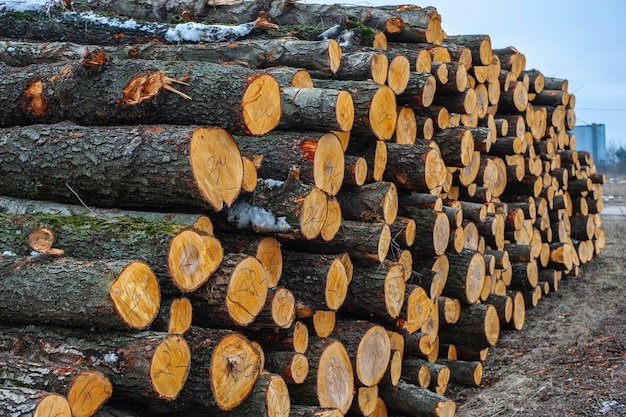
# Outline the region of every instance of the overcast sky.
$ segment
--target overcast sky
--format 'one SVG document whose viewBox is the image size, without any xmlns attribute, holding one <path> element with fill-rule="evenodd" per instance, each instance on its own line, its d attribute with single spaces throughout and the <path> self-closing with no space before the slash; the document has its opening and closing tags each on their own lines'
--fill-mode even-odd
<svg viewBox="0 0 626 417">
<path fill-rule="evenodd" d="M 582 1 L 562 0 L 528 0 L 518 1 L 496 0 L 432 0 L 428 2 L 408 2 L 420 6 L 435 6 L 442 17 L 442 27 L 449 35 L 464 34 L 489 34 L 494 48 L 513 46 L 526 55 L 527 69 L 536 68 L 545 75 L 568 79 L 570 92 L 576 95 L 577 124 L 601 123 L 606 125 L 607 146 L 613 144 L 626 146 L 626 118 L 626 0 L 586 0 Z M 368 5 L 405 4 L 408 1 L 388 0 L 351 1 L 346 4 Z M 312 3 L 334 3 L 326 0 L 308 0 Z"/>
</svg>

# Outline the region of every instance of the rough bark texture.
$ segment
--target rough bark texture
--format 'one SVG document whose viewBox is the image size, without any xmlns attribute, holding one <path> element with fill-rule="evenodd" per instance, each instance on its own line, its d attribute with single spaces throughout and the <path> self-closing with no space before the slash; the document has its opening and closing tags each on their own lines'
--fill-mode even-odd
<svg viewBox="0 0 626 417">
<path fill-rule="evenodd" d="M 85 124 L 119 124 L 142 123 L 198 124 L 221 126 L 234 133 L 264 134 L 273 129 L 278 123 L 281 111 L 279 86 L 270 75 L 241 66 L 196 62 L 172 63 L 167 65 L 163 61 L 126 60 L 113 63 L 107 62 L 97 67 L 89 67 L 76 63 L 63 63 L 23 68 L 0 68 L 3 92 L 0 102 L 5 110 L 0 121 L 0 126 L 39 123 L 48 123 L 70 120 Z M 155 81 L 162 80 L 166 72 L 169 79 L 182 79 L 188 86 L 174 83 L 172 87 L 188 95 L 191 100 L 161 88 L 168 82 L 156 82 L 152 88 L 157 91 L 145 92 L 137 99 L 124 93 L 125 89 L 136 86 L 148 74 L 154 74 Z M 42 89 L 34 98 L 23 98 L 27 89 L 37 93 L 36 86 Z M 250 85 L 259 85 L 250 91 Z M 251 93 L 259 96 L 247 98 Z"/>
</svg>

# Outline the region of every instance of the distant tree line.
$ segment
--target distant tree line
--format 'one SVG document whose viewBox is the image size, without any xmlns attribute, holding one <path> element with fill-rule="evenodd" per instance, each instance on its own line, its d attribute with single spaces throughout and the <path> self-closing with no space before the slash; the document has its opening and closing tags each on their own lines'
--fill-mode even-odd
<svg viewBox="0 0 626 417">
<path fill-rule="evenodd" d="M 612 144 L 607 147 L 606 152 L 606 161 L 600 161 L 596 164 L 599 171 L 606 174 L 619 175 L 626 175 L 626 148 L 620 145 L 619 148 L 616 144 Z"/>
</svg>

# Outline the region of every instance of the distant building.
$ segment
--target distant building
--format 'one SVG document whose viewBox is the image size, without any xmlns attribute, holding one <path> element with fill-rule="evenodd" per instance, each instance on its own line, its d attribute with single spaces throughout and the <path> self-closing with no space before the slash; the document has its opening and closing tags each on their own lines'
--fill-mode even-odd
<svg viewBox="0 0 626 417">
<path fill-rule="evenodd" d="M 605 125 L 603 124 L 596 124 L 595 123 L 588 125 L 577 125 L 572 131 L 576 138 L 576 150 L 585 150 L 591 152 L 595 164 L 599 166 L 603 166 L 607 163 Z"/>
</svg>

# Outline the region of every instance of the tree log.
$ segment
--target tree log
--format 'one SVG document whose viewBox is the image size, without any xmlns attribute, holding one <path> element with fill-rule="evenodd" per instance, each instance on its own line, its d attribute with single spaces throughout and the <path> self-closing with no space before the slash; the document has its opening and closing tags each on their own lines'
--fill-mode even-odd
<svg viewBox="0 0 626 417">
<path fill-rule="evenodd" d="M 345 168 L 343 150 L 339 139 L 332 133 L 321 134 L 316 132 L 274 132 L 262 137 L 244 136 L 235 136 L 234 138 L 242 154 L 251 158 L 261 155 L 262 159 L 256 174 L 261 178 L 278 180 L 282 181 L 288 178 L 293 170 L 297 170 L 298 177 L 303 183 L 315 186 L 331 195 L 335 195 L 343 184 Z M 300 126 L 310 127 L 308 122 L 302 121 Z M 312 90 L 302 89 L 306 91 Z"/>
<path fill-rule="evenodd" d="M 251 323 L 259 313 L 265 304 L 267 295 L 267 286 L 263 266 L 257 259 L 246 254 L 226 254 L 220 266 L 206 283 L 196 290 L 188 295 L 193 307 L 193 323 L 203 326 L 213 326 L 217 327 L 232 326 L 245 326 Z"/>
<path fill-rule="evenodd" d="M 440 338 L 443 343 L 449 343 L 462 345 L 481 349 L 493 346 L 498 340 L 500 333 L 500 323 L 497 311 L 494 306 L 487 304 L 477 304 L 464 307 L 457 323 L 450 325 L 443 324 L 439 334 Z"/>
<path fill-rule="evenodd" d="M 280 282 L 293 293 L 297 301 L 315 310 L 329 310 L 336 311 L 342 305 L 346 298 L 349 280 L 340 255 L 318 255 L 299 252 L 283 251 L 283 274 Z"/>
<path fill-rule="evenodd" d="M 95 68 L 73 63 L 62 63 L 43 66 L 29 66 L 28 69 L 0 69 L 1 79 L 11 79 L 12 83 L 2 86 L 5 92 L 0 99 L 5 111 L 0 119 L 0 126 L 12 126 L 20 124 L 49 123 L 70 120 L 84 124 L 103 124 L 156 123 L 208 125 L 222 126 L 232 132 L 262 135 L 269 132 L 278 124 L 281 114 L 280 88 L 271 75 L 240 66 L 197 62 L 166 65 L 159 61 L 139 61 L 127 60 L 115 63 L 107 63 Z M 173 88 L 170 83 L 182 80 L 191 87 L 181 87 L 183 95 L 161 91 Z M 83 101 L 75 97 L 89 97 Z M 91 91 L 98 91 L 97 95 L 90 94 Z"/>
<path fill-rule="evenodd" d="M 450 372 L 450 382 L 471 386 L 479 387 L 481 383 L 483 370 L 482 362 L 478 361 L 469 361 L 453 360 L 439 359 L 437 362 L 448 367 Z"/>
<path fill-rule="evenodd" d="M 325 131 L 330 130 L 349 131 L 352 127 L 354 120 L 354 109 L 351 95 L 346 91 L 316 88 L 305 88 L 287 87 L 281 89 L 282 105 L 282 112 L 278 129 L 296 129 L 304 127 L 308 129 Z"/>
<path fill-rule="evenodd" d="M 109 378 L 114 387 L 114 397 L 130 399 L 150 399 L 156 403 L 155 399 L 170 401 L 177 397 L 187 378 L 190 366 L 191 352 L 187 343 L 181 336 L 157 332 L 122 333 L 110 331 L 102 332 L 78 331 L 74 328 L 31 326 L 10 328 L 5 326 L 2 330 L 0 341 L 3 349 L 16 355 L 27 356 L 36 361 L 52 361 L 61 363 L 68 367 L 97 370 Z"/>
<path fill-rule="evenodd" d="M 413 191 L 430 192 L 443 184 L 445 176 L 445 164 L 438 151 L 430 147 L 419 144 L 406 145 L 394 143 L 387 143 L 387 163 L 384 175 L 384 179 L 388 181 L 393 181 L 400 189 Z"/>
<path fill-rule="evenodd" d="M 350 360 L 346 350 L 342 343 L 336 340 L 325 338 L 311 338 L 309 342 L 309 347 L 305 354 L 309 362 L 309 377 L 301 384 L 290 386 L 290 392 L 293 398 L 297 398 L 302 404 L 313 405 L 329 408 L 336 408 L 345 414 L 349 409 L 353 399 L 354 381 L 354 374 Z"/>
<path fill-rule="evenodd" d="M 0 390 L 0 413 L 13 417 L 42 417 L 47 416 L 72 417 L 72 412 L 68 400 L 63 396 L 59 394 L 54 394 L 41 390 L 36 390 L 20 387 L 2 387 Z"/>
<path fill-rule="evenodd" d="M 54 125 L 3 129 L 0 156 L 4 181 L 1 190 L 3 194 L 12 196 L 45 199 L 74 203 L 78 193 L 81 203 L 107 207 L 157 207 L 161 210 L 186 208 L 197 210 L 207 208 L 221 210 L 224 204 L 230 205 L 239 194 L 243 176 L 241 157 L 233 139 L 225 130 L 218 128 L 198 128 L 178 126 L 90 127 L 60 123 Z M 25 161 L 18 161 L 15 155 L 29 155 Z"/>
<path fill-rule="evenodd" d="M 379 387 L 379 394 L 389 409 L 402 413 L 409 416 L 417 417 L 429 415 L 440 417 L 449 417 L 454 415 L 456 410 L 456 404 L 451 400 L 441 395 L 432 392 L 427 389 L 423 388 L 401 381 L 395 386 L 383 386 Z"/>
<path fill-rule="evenodd" d="M 306 240 L 290 234 L 278 234 L 276 237 L 285 248 L 305 251 L 314 253 L 333 254 L 347 252 L 351 259 L 355 259 L 374 260 L 381 263 L 387 256 L 391 244 L 392 238 L 389 226 L 385 223 L 369 223 L 347 220 L 343 220 L 339 229 L 333 239 L 328 241 L 319 238 L 311 240 Z"/>
<path fill-rule="evenodd" d="M 83 261 L 67 258 L 41 257 L 3 257 L 0 267 L 3 285 L 0 291 L 0 315 L 4 320 L 25 323 L 44 324 L 49 323 L 69 326 L 94 327 L 106 329 L 144 329 L 155 319 L 160 303 L 160 294 L 158 281 L 149 266 L 142 261 L 121 260 Z"/>
<path fill-rule="evenodd" d="M 343 344 L 351 359 L 352 366 L 356 375 L 355 384 L 371 387 L 377 385 L 383 377 L 388 367 L 391 351 L 389 338 L 384 327 L 366 321 L 344 320 L 339 320 L 336 324 L 333 334 Z"/>
<path fill-rule="evenodd" d="M 433 139 L 439 146 L 442 158 L 447 166 L 465 167 L 470 164 L 474 153 L 474 140 L 471 130 L 463 127 L 457 127 L 437 132 L 433 135 Z"/>
<path fill-rule="evenodd" d="M 343 190 L 336 195 L 341 205 L 343 218 L 350 220 L 355 220 L 367 222 L 379 222 L 383 221 L 387 224 L 392 224 L 396 219 L 398 207 L 398 195 L 396 185 L 392 182 L 381 182 L 383 181 Z"/>
<path fill-rule="evenodd" d="M 479 300 L 480 294 L 484 285 L 485 275 L 485 266 L 484 257 L 479 253 L 465 248 L 460 254 L 448 254 L 448 258 L 450 266 L 445 287 L 443 289 L 442 294 L 450 297 L 459 299 L 460 303 L 473 304 Z"/>
<path fill-rule="evenodd" d="M 346 311 L 357 316 L 374 316 L 387 322 L 397 319 L 400 315 L 402 306 L 404 302 L 406 289 L 404 276 L 401 265 L 394 265 L 390 267 L 383 265 L 378 268 L 371 263 L 358 263 L 354 265 L 354 277 L 348 288 L 348 295 L 342 307 L 342 311 Z"/>
<path fill-rule="evenodd" d="M 395 93 L 387 86 L 381 85 L 372 81 L 330 80 L 320 80 L 316 82 L 316 87 L 329 89 L 344 90 L 350 93 L 352 97 L 354 106 L 354 121 L 352 131 L 353 134 L 368 137 L 372 137 L 382 140 L 389 140 L 393 135 L 397 121 L 396 98 Z"/>
</svg>

